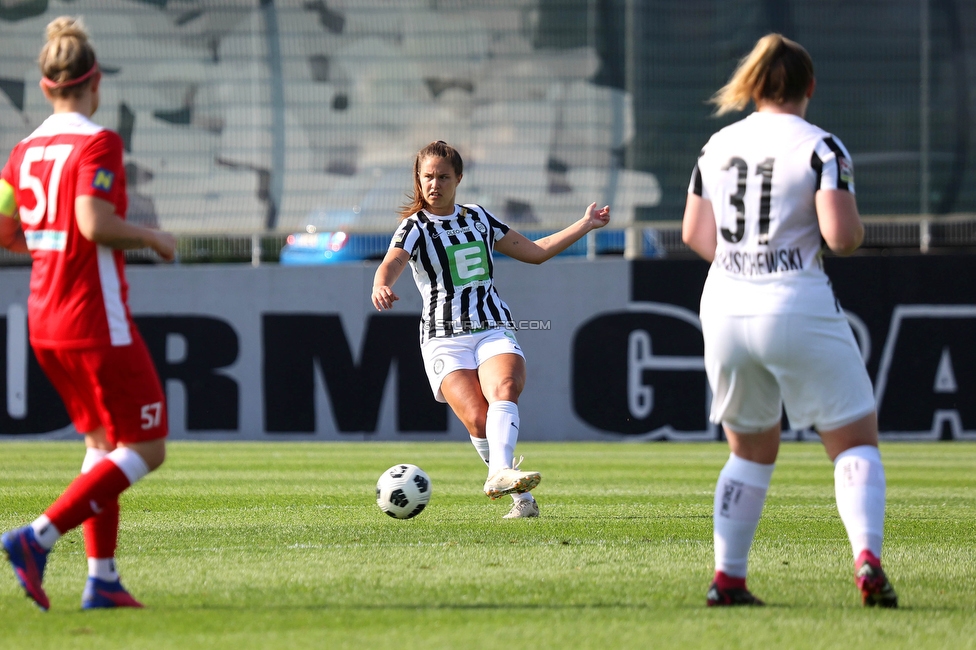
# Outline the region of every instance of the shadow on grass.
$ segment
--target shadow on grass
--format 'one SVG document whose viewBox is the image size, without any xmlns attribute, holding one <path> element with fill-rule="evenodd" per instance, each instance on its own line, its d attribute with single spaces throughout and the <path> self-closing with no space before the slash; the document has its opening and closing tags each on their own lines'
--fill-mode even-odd
<svg viewBox="0 0 976 650">
<path fill-rule="evenodd" d="M 660 603 L 592 603 L 558 604 L 514 603 L 430 604 L 336 604 L 272 605 L 257 603 L 252 606 L 243 605 L 202 604 L 175 608 L 164 607 L 154 608 L 159 610 L 184 609 L 203 611 L 244 611 L 257 607 L 264 610 L 342 611 L 516 611 L 526 610 L 542 612 L 547 611 L 621 610 L 638 611 L 663 609 L 703 612 L 735 611 L 736 613 L 793 610 L 797 611 L 808 610 L 812 612 L 823 610 L 823 606 L 806 606 L 777 603 L 768 603 L 761 607 L 748 606 L 730 607 L 708 607 L 704 604 L 672 604 L 665 606 Z M 905 607 L 901 611 L 962 611 L 963 607 L 922 609 Z M 869 608 L 851 608 L 842 604 L 838 604 L 826 608 L 857 611 Z"/>
</svg>

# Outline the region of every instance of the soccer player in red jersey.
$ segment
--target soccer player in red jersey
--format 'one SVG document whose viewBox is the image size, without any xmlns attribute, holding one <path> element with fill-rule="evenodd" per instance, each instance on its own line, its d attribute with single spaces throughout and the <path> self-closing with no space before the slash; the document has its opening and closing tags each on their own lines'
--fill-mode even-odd
<svg viewBox="0 0 976 650">
<path fill-rule="evenodd" d="M 48 554 L 61 535 L 82 524 L 90 575 L 82 597 L 82 608 L 142 607 L 121 585 L 114 561 L 119 523 L 119 494 L 163 463 L 168 430 L 164 395 L 150 355 L 133 321 L 127 303 L 128 286 L 124 274 L 124 250 L 149 247 L 167 262 L 175 256 L 174 236 L 125 222 L 127 200 L 121 136 L 90 121 L 98 107 L 101 72 L 81 20 L 61 16 L 47 25 L 47 41 L 40 52 L 41 87 L 54 112 L 31 135 L 15 146 L 0 176 L 0 244 L 14 251 L 30 252 L 33 261 L 28 306 L 30 341 L 41 367 L 62 398 L 76 430 L 85 436 L 87 450 L 80 474 L 51 506 L 30 525 L 7 532 L 0 539 L 16 576 L 26 592 L 43 611 L 50 605 L 41 583 Z"/>
</svg>

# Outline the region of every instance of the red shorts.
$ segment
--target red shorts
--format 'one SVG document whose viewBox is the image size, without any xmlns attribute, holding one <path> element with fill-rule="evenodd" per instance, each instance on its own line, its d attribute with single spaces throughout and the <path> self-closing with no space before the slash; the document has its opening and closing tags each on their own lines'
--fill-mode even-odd
<svg viewBox="0 0 976 650">
<path fill-rule="evenodd" d="M 136 332 L 133 342 L 126 346 L 110 346 L 86 349 L 64 349 L 34 348 L 35 355 L 42 369 L 61 397 L 76 429 L 83 434 L 89 433 L 101 426 L 105 427 L 108 439 L 112 444 L 142 442 L 167 437 L 168 427 L 165 400 L 155 367 L 142 338 Z"/>
</svg>

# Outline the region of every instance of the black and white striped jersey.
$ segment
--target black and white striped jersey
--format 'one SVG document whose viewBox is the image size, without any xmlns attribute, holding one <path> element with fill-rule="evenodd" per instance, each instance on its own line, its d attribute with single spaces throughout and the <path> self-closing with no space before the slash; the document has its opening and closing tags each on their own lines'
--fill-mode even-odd
<svg viewBox="0 0 976 650">
<path fill-rule="evenodd" d="M 421 344 L 433 337 L 448 337 L 494 327 L 512 327 L 512 314 L 493 286 L 493 245 L 509 232 L 509 227 L 478 205 L 456 205 L 452 216 L 436 216 L 422 210 L 402 220 L 392 237 L 391 248 L 400 248 L 410 253 L 410 263 L 417 286 L 421 293 L 424 306 L 420 326 Z"/>
<path fill-rule="evenodd" d="M 784 311 L 818 312 L 825 300 L 834 303 L 822 265 L 823 244 L 814 200 L 818 190 L 854 190 L 853 171 L 850 155 L 838 138 L 794 114 L 755 112 L 715 133 L 704 147 L 693 172 L 688 191 L 710 201 L 716 221 L 717 245 L 710 275 L 728 280 L 712 296 L 724 295 L 725 313 L 778 313 Z M 741 282 L 752 283 L 755 290 L 745 295 Z"/>
</svg>

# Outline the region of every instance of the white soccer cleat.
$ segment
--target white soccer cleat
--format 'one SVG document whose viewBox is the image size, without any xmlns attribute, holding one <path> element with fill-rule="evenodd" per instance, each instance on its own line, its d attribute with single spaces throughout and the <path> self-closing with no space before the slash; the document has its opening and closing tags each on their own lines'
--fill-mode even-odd
<svg viewBox="0 0 976 650">
<path fill-rule="evenodd" d="M 484 485 L 484 493 L 493 500 L 507 494 L 528 492 L 535 488 L 541 481 L 541 474 L 537 472 L 522 471 L 518 469 L 522 459 L 521 457 L 514 468 L 501 469 L 489 478 Z"/>
<path fill-rule="evenodd" d="M 540 512 L 538 503 L 534 500 L 516 500 L 512 508 L 509 513 L 502 517 L 506 519 L 540 517 Z"/>
</svg>

